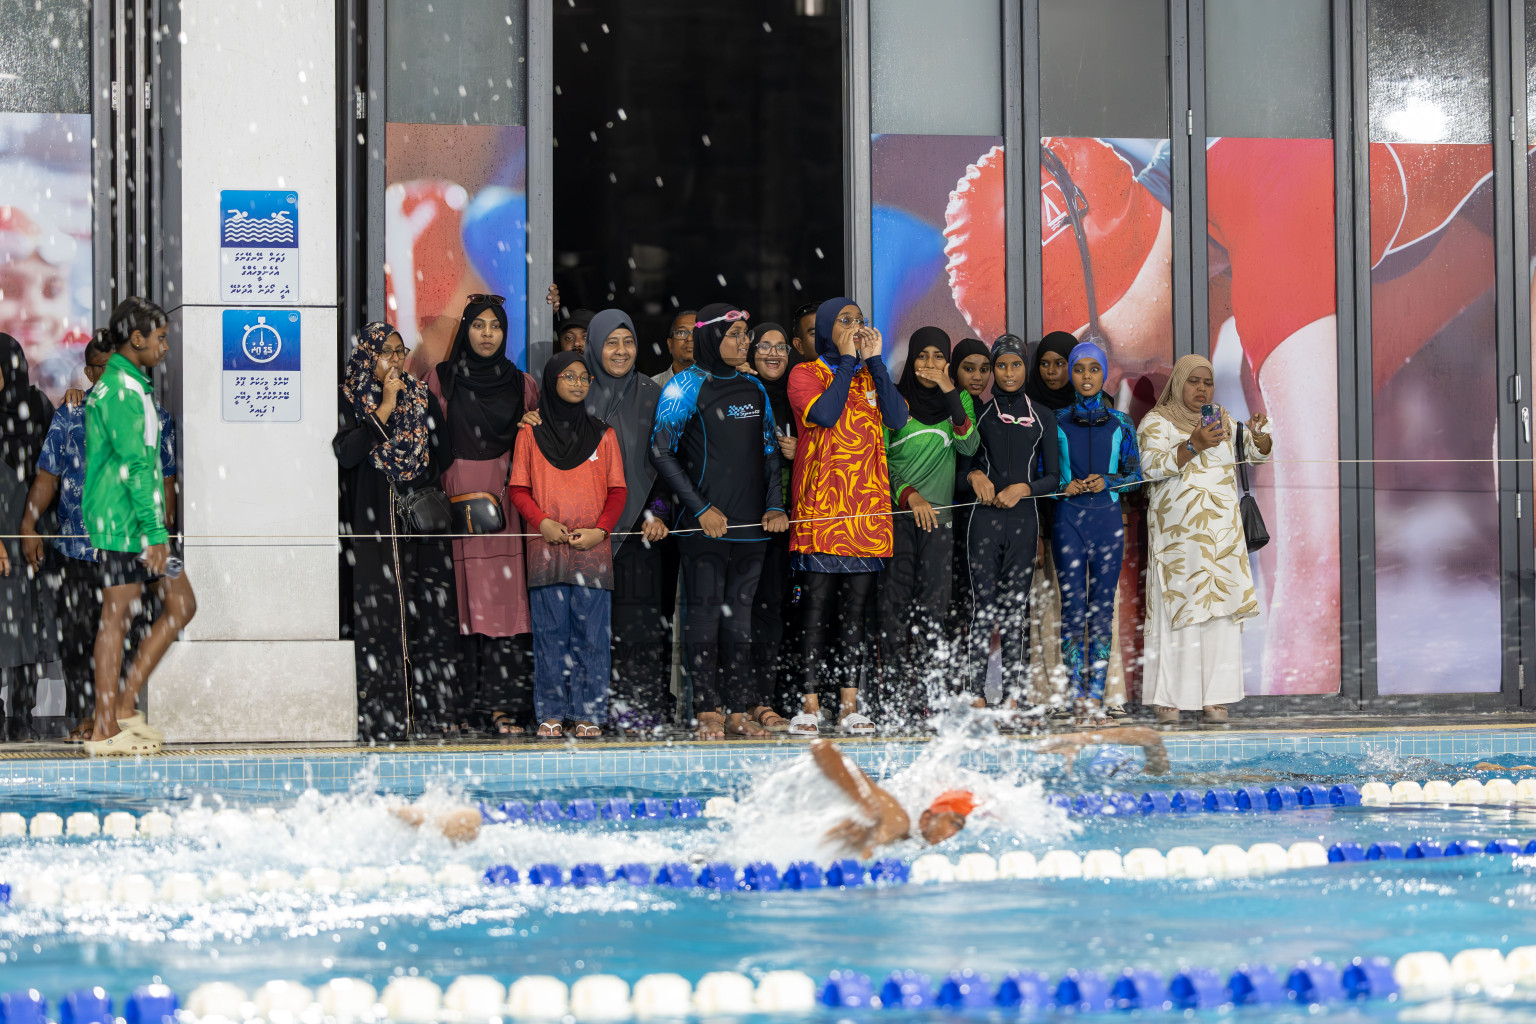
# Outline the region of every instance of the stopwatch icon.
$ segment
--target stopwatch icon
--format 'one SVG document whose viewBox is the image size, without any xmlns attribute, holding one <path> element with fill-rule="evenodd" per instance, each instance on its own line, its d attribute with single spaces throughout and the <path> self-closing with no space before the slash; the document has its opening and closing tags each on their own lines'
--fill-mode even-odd
<svg viewBox="0 0 1536 1024">
<path fill-rule="evenodd" d="M 260 364 L 271 362 L 281 353 L 282 340 L 275 328 L 267 324 L 265 316 L 258 316 L 256 324 L 246 325 L 242 340 L 242 348 L 245 354 L 252 362 Z"/>
</svg>

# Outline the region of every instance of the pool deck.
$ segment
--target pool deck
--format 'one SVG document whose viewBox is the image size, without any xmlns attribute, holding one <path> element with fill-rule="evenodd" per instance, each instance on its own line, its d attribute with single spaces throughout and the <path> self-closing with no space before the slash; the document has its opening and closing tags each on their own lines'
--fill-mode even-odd
<svg viewBox="0 0 1536 1024">
<path fill-rule="evenodd" d="M 140 794 L 171 794 L 197 788 L 277 794 L 309 788 L 341 793 L 360 782 L 383 791 L 411 793 L 431 783 L 451 782 L 509 797 L 560 797 L 618 790 L 640 795 L 686 791 L 701 794 L 729 791 L 751 771 L 798 756 L 803 740 L 700 742 L 679 736 L 665 742 L 534 740 L 407 744 L 377 747 L 349 745 L 172 745 L 157 755 L 132 758 L 88 758 L 78 746 L 59 743 L 0 744 L 0 793 L 69 797 L 131 790 Z M 1229 726 L 1182 728 L 1164 732 L 1174 771 L 1208 770 L 1274 754 L 1315 755 L 1344 757 L 1420 758 L 1452 764 L 1505 755 L 1536 757 L 1536 718 L 1503 715 L 1246 720 Z M 927 741 L 919 736 L 837 740 L 868 771 L 888 770 L 913 761 Z M 1056 758 L 1031 752 L 1028 737 L 1011 737 L 964 755 L 969 765 L 985 769 Z"/>
</svg>

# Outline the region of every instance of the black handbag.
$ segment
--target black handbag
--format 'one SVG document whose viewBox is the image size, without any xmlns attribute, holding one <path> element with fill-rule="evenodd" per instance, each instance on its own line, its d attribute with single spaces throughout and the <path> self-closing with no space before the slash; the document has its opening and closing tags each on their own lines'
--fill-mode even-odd
<svg viewBox="0 0 1536 1024">
<path fill-rule="evenodd" d="M 455 495 L 449 499 L 455 531 L 467 534 L 484 535 L 500 533 L 505 529 L 506 524 L 502 506 L 497 496 L 488 492 L 469 492 Z"/>
<path fill-rule="evenodd" d="M 1240 517 L 1246 540 L 1247 549 L 1250 553 L 1261 549 L 1269 543 L 1270 535 L 1257 503 L 1250 491 L 1245 452 L 1243 426 L 1240 422 L 1236 428 L 1236 459 L 1242 493 L 1239 504 Z"/>
<path fill-rule="evenodd" d="M 448 532 L 453 523 L 451 506 L 446 495 L 439 487 L 432 486 L 414 490 L 404 494 L 395 489 L 396 505 L 407 534 L 439 534 Z"/>
</svg>

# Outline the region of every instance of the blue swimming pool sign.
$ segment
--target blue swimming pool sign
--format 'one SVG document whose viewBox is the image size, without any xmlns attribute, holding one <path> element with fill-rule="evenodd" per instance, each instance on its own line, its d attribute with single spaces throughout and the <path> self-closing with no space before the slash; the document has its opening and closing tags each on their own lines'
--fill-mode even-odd
<svg viewBox="0 0 1536 1024">
<path fill-rule="evenodd" d="M 298 422 L 301 418 L 301 313 L 295 310 L 225 309 L 223 313 L 222 416 L 226 422 Z"/>
<path fill-rule="evenodd" d="M 220 194 L 220 253 L 221 301 L 228 303 L 297 303 L 299 294 L 298 240 L 299 236 L 297 191 L 285 190 L 223 190 Z"/>
</svg>

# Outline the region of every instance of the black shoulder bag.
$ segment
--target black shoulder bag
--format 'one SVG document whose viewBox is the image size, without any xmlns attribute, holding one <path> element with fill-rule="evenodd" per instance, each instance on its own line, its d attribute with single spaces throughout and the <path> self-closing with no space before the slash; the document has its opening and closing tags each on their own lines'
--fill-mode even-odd
<svg viewBox="0 0 1536 1024">
<path fill-rule="evenodd" d="M 1270 536 L 1255 498 L 1251 495 L 1247 469 L 1244 439 L 1244 426 L 1238 422 L 1235 434 L 1236 448 L 1235 452 L 1241 490 L 1239 511 L 1248 551 L 1253 552 L 1261 549 L 1269 543 Z"/>
<path fill-rule="evenodd" d="M 440 487 L 430 486 L 403 493 L 391 481 L 391 487 L 396 499 L 396 506 L 406 531 L 411 534 L 440 534 L 448 532 L 453 522 L 450 504 L 447 496 Z"/>
</svg>

